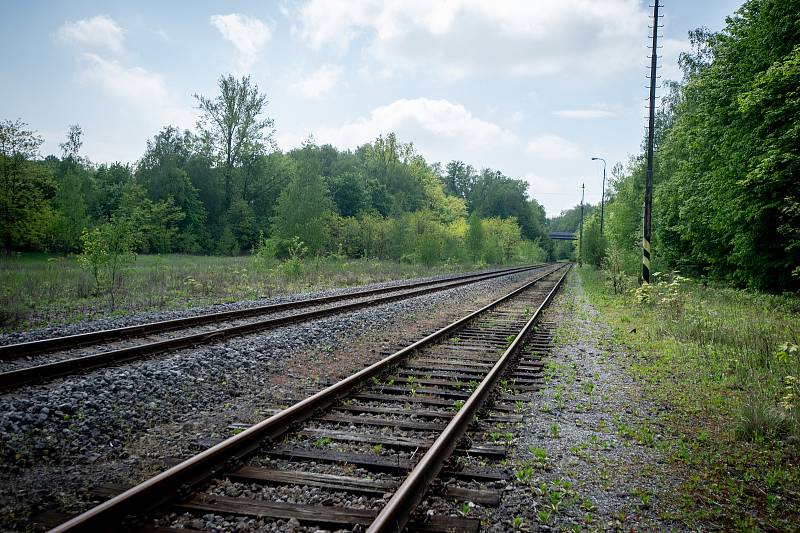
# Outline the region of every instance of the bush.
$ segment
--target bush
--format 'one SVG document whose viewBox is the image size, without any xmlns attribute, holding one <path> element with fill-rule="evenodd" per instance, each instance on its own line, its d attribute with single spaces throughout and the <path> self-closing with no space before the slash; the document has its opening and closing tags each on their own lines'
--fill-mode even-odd
<svg viewBox="0 0 800 533">
<path fill-rule="evenodd" d="M 773 401 L 762 396 L 755 396 L 744 401 L 739 405 L 737 418 L 736 435 L 739 439 L 757 443 L 762 443 L 779 439 L 789 434 L 792 428 L 792 422 L 789 416 L 779 408 L 775 406 Z"/>
<path fill-rule="evenodd" d="M 112 308 L 115 308 L 115 290 L 118 284 L 124 267 L 135 259 L 133 250 L 135 243 L 135 234 L 130 224 L 123 220 L 116 219 L 111 222 L 105 223 L 90 230 L 83 230 L 81 237 L 83 251 L 78 258 L 79 264 L 90 272 L 95 282 L 96 293 L 107 292 L 110 296 Z"/>
</svg>

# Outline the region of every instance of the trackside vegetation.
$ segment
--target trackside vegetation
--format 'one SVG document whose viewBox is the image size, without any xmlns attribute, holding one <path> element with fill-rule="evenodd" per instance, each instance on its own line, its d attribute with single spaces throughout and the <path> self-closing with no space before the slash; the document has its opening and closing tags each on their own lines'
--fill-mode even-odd
<svg viewBox="0 0 800 533">
<path fill-rule="evenodd" d="M 174 308 L 188 308 L 339 287 L 360 285 L 391 280 L 463 271 L 465 266 L 457 263 L 430 266 L 375 259 L 352 259 L 334 255 L 282 260 L 251 255 L 231 256 L 211 256 L 178 254 L 160 255 L 138 255 L 117 266 L 115 286 L 111 286 L 111 266 L 104 262 L 108 256 L 103 252 L 97 260 L 101 269 L 99 288 L 92 269 L 81 266 L 83 256 L 43 254 L 14 254 L 0 258 L 0 308 L 4 330 L 11 330 L 74 322 L 85 319 Z M 112 290 L 115 307 L 111 307 L 111 294 Z"/>
<path fill-rule="evenodd" d="M 748 0 L 736 13 L 727 18 L 725 28 L 717 34 L 701 28 L 689 34 L 693 50 L 681 56 L 683 79 L 680 83 L 665 83 L 662 105 L 658 113 L 655 134 L 655 160 L 652 255 L 654 271 L 678 270 L 683 275 L 776 293 L 800 290 L 800 90 L 800 3 L 796 0 Z M 642 214 L 645 162 L 643 154 L 631 159 L 627 166 L 615 165 L 605 205 L 604 235 L 599 234 L 599 211 L 588 214 L 584 223 L 583 260 L 600 267 L 609 249 L 614 249 L 629 275 L 641 271 Z M 578 228 L 574 220 L 569 231 Z"/>
<path fill-rule="evenodd" d="M 793 531 L 800 522 L 800 373 L 800 299 L 795 295 L 778 296 L 695 282 L 674 273 L 654 275 L 654 283 L 619 293 L 614 291 L 611 274 L 586 266 L 578 270 L 586 295 L 611 329 L 614 345 L 627 347 L 632 363 L 627 369 L 636 379 L 643 395 L 663 408 L 658 421 L 667 431 L 654 440 L 684 481 L 675 496 L 680 519 L 693 529 Z"/>
</svg>

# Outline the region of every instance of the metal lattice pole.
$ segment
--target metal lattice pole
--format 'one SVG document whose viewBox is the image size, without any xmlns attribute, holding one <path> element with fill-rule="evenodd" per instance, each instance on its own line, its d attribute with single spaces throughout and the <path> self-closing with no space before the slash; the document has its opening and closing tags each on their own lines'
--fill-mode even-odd
<svg viewBox="0 0 800 533">
<path fill-rule="evenodd" d="M 643 282 L 650 283 L 651 236 L 652 204 L 654 141 L 655 107 L 658 49 L 657 41 L 659 24 L 659 1 L 656 0 L 653 6 L 653 28 L 650 73 L 649 116 L 647 146 L 647 163 L 644 208 L 642 254 L 643 252 L 642 276 Z"/>
</svg>

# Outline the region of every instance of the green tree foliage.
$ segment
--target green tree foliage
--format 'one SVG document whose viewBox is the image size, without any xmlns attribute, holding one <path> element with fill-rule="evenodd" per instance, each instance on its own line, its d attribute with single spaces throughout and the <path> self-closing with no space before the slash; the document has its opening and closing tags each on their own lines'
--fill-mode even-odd
<svg viewBox="0 0 800 533">
<path fill-rule="evenodd" d="M 430 164 L 408 143 L 400 143 L 392 133 L 351 151 L 314 143 L 310 138 L 302 147 L 285 153 L 272 149 L 272 120 L 263 116 L 267 99 L 248 78 L 237 79 L 230 76 L 219 79 L 220 94 L 213 98 L 197 97 L 203 115 L 197 135 L 168 125 L 148 141 L 142 158 L 132 167 L 118 163 L 95 166 L 79 156 L 83 134 L 78 126 L 70 128 L 60 156 L 37 160 L 41 140 L 21 123 L 3 123 L 4 139 L 9 139 L 0 159 L 6 205 L 18 204 L 17 210 L 5 208 L 5 248 L 22 249 L 54 248 L 67 252 L 85 250 L 110 235 L 110 224 L 123 224 L 136 230 L 130 237 L 131 250 L 141 253 L 204 253 L 237 254 L 254 250 L 262 268 L 267 257 L 299 262 L 297 249 L 310 256 L 369 257 L 421 263 L 539 261 L 548 254 L 546 221 L 542 207 L 527 194 L 527 184 L 486 168 L 480 175 L 463 162 L 450 162 L 444 175 L 440 164 Z M 24 196 L 11 195 L 23 189 Z"/>
<path fill-rule="evenodd" d="M 465 237 L 465 241 L 467 252 L 472 260 L 476 262 L 482 261 L 484 252 L 486 236 L 482 221 L 478 215 L 473 212 L 470 216 L 468 222 L 469 226 Z"/>
<path fill-rule="evenodd" d="M 163 203 L 167 211 L 176 208 L 180 213 L 179 218 L 172 216 L 170 222 L 177 222 L 181 238 L 178 242 L 172 238 L 162 239 L 155 249 L 160 251 L 164 243 L 181 242 L 180 252 L 196 252 L 199 248 L 198 238 L 206 218 L 206 210 L 200 199 L 199 191 L 195 187 L 187 172 L 188 163 L 193 153 L 194 138 L 189 131 L 181 132 L 176 128 L 170 126 L 165 128 L 147 143 L 147 148 L 137 167 L 135 176 L 137 183 L 142 186 L 151 200 L 156 204 Z"/>
<path fill-rule="evenodd" d="M 56 165 L 56 180 L 57 188 L 54 198 L 53 203 L 57 210 L 57 218 L 55 224 L 55 243 L 58 249 L 69 252 L 76 251 L 80 248 L 80 238 L 83 231 L 90 223 L 87 203 L 94 201 L 94 181 L 89 162 L 82 159 L 79 154 L 82 144 L 82 129 L 77 125 L 70 125 L 65 142 L 60 144 L 62 152 L 62 160 Z"/>
<path fill-rule="evenodd" d="M 328 195 L 320 174 L 319 148 L 307 142 L 302 149 L 295 151 L 295 157 L 298 163 L 296 175 L 278 199 L 272 223 L 272 232 L 275 237 L 288 241 L 298 237 L 312 254 L 322 253 L 328 243 L 328 232 L 327 221 L 333 213 L 334 206 Z"/>
<path fill-rule="evenodd" d="M 576 246 L 580 248 L 582 255 L 582 260 L 586 263 L 596 267 L 600 267 L 606 254 L 607 248 L 607 244 L 605 236 L 600 231 L 600 219 L 599 214 L 596 210 L 584 221 L 583 240 L 576 241 Z"/>
<path fill-rule="evenodd" d="M 800 188 L 796 185 L 800 167 L 800 2 L 796 0 L 749 0 L 728 20 L 725 28 L 719 34 L 700 29 L 690 34 L 693 51 L 680 57 L 685 76 L 681 84 L 670 84 L 657 118 L 656 139 L 653 254 L 657 269 L 666 267 L 739 285 L 774 291 L 797 290 L 800 286 L 800 216 Z M 641 210 L 644 181 L 644 160 L 637 156 L 622 173 L 616 168 L 605 223 L 607 239 L 619 250 L 629 273 L 640 269 Z"/>
<path fill-rule="evenodd" d="M 84 230 L 81 239 L 83 246 L 83 251 L 78 258 L 80 265 L 90 272 L 95 282 L 96 292 L 106 292 L 110 298 L 111 307 L 115 308 L 115 294 L 125 266 L 136 258 L 133 252 L 136 231 L 130 220 L 122 218 L 115 218 L 110 222 L 106 222 L 90 230 Z"/>
<path fill-rule="evenodd" d="M 252 83 L 248 75 L 238 79 L 229 75 L 220 78 L 218 82 L 219 94 L 213 98 L 194 95 L 203 114 L 197 125 L 210 146 L 223 171 L 225 208 L 229 207 L 233 200 L 236 170 L 244 161 L 262 153 L 266 147 L 273 145 L 273 120 L 261 116 L 268 103 L 266 95 L 259 92 L 258 86 Z"/>
<path fill-rule="evenodd" d="M 46 247 L 54 222 L 55 214 L 48 199 L 56 191 L 51 169 L 34 163 L 33 159 L 38 156 L 43 139 L 27 127 L 25 123 L 19 120 L 13 121 L 5 120 L 0 123 L 0 224 L 4 249 L 33 249 Z"/>
</svg>

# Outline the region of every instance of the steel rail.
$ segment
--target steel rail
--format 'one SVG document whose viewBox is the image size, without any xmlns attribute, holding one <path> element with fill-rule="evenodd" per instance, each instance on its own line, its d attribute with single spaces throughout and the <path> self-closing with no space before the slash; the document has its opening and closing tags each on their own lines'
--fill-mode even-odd
<svg viewBox="0 0 800 533">
<path fill-rule="evenodd" d="M 271 318 L 243 324 L 151 342 L 23 368 L 0 373 L 0 390 L 12 389 L 30 383 L 42 381 L 84 370 L 102 367 L 159 353 L 218 341 L 227 338 L 323 317 L 339 313 L 413 297 L 526 271 L 543 268 L 537 265 L 518 269 L 452 281 L 441 282 L 437 285 L 419 288 L 406 292 L 378 297 L 370 300 L 350 303 L 344 303 L 323 309 L 307 311 L 282 317 Z"/>
<path fill-rule="evenodd" d="M 369 527 L 367 533 L 400 532 L 408 521 L 412 513 L 425 494 L 430 484 L 439 474 L 444 464 L 451 455 L 472 421 L 494 389 L 512 360 L 524 343 L 527 335 L 538 320 L 542 311 L 554 296 L 568 272 L 568 268 L 510 345 L 443 431 L 409 474 Z"/>
<path fill-rule="evenodd" d="M 419 349 L 430 345 L 473 320 L 478 316 L 523 292 L 562 267 L 555 267 L 479 309 L 336 383 L 177 465 L 64 523 L 52 529 L 50 533 L 105 530 L 126 522 L 128 518 L 140 516 L 187 492 L 189 488 L 221 471 L 230 463 L 234 463 L 257 450 L 266 442 L 275 441 L 294 425 L 307 419 L 319 410 L 327 408 L 334 402 L 405 359 Z"/>
<path fill-rule="evenodd" d="M 242 318 L 327 303 L 432 285 L 498 273 L 511 273 L 534 267 L 543 267 L 544 264 L 514 267 L 470 274 L 463 274 L 442 279 L 408 283 L 387 287 L 360 290 L 348 293 L 258 306 L 250 308 L 225 311 L 109 329 L 0 346 L 0 360 L 6 361 L 20 358 L 27 355 L 44 353 L 94 344 L 105 341 L 122 339 L 162 332 L 193 326 L 233 319 Z"/>
</svg>

